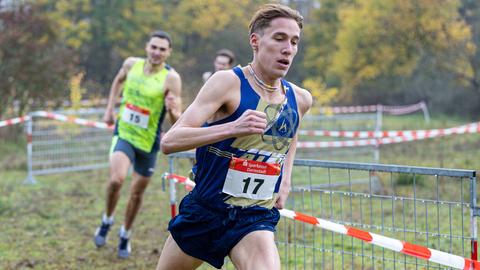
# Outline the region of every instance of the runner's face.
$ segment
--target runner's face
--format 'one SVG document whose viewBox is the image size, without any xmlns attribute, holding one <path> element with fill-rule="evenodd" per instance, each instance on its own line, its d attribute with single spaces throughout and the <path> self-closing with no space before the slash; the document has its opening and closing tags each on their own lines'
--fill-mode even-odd
<svg viewBox="0 0 480 270">
<path fill-rule="evenodd" d="M 222 55 L 218 55 L 215 60 L 214 63 L 215 72 L 216 71 L 229 69 L 230 67 L 230 58 L 226 56 Z"/>
<path fill-rule="evenodd" d="M 298 45 L 300 38 L 300 29 L 297 23 L 294 19 L 286 18 L 276 18 L 271 21 L 270 26 L 263 30 L 263 35 L 255 33 L 251 35 L 251 39 L 250 40 L 252 47 L 256 48 L 256 54 L 255 58 L 263 68 L 263 72 L 270 73 L 265 75 L 275 78 L 284 77 L 287 73 L 296 54 L 298 49 Z"/>
<path fill-rule="evenodd" d="M 162 38 L 154 37 L 149 40 L 149 41 L 146 45 L 146 50 L 147 58 L 150 63 L 154 65 L 159 65 L 166 61 L 166 60 L 170 55 L 171 51 L 168 40 Z"/>
</svg>

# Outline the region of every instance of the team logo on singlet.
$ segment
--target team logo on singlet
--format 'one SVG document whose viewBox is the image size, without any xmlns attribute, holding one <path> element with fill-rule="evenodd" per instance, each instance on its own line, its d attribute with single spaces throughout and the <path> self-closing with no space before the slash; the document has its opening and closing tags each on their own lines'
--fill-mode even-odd
<svg viewBox="0 0 480 270">
<path fill-rule="evenodd" d="M 265 107 L 264 111 L 267 116 L 267 130 L 265 134 L 272 135 L 270 136 L 266 136 L 262 135 L 263 142 L 268 143 L 273 145 L 276 150 L 281 150 L 289 146 L 289 139 L 295 135 L 295 127 L 298 121 L 298 117 L 297 112 L 290 107 L 286 101 L 282 104 L 270 104 Z"/>
<path fill-rule="evenodd" d="M 287 125 L 285 121 L 286 121 L 285 118 L 279 128 L 279 132 L 282 133 L 286 133 L 287 131 Z"/>
</svg>

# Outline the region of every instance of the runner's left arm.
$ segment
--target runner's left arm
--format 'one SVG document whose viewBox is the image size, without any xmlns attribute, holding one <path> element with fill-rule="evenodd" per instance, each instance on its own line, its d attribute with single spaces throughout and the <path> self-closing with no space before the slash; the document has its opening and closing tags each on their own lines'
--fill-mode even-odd
<svg viewBox="0 0 480 270">
<path fill-rule="evenodd" d="M 297 133 L 292 140 L 289 151 L 287 155 L 283 166 L 282 181 L 279 191 L 279 196 L 275 204 L 275 208 L 282 209 L 285 205 L 290 191 L 291 181 L 291 175 L 297 147 L 298 135 Z M 297 106 L 299 109 L 300 116 L 299 114 L 300 120 L 308 112 L 312 105 L 312 97 L 310 93 L 306 90 L 294 85 L 295 95 L 297 98 Z"/>
<path fill-rule="evenodd" d="M 274 206 L 279 209 L 283 209 L 285 205 L 290 191 L 291 183 L 291 175 L 296 151 L 296 147 L 298 135 L 295 135 L 291 142 L 290 148 L 288 152 L 283 165 L 282 180 L 279 191 L 279 196 Z"/>
<path fill-rule="evenodd" d="M 176 71 L 172 70 L 168 75 L 166 83 L 167 83 L 166 87 L 165 101 L 165 105 L 168 115 L 171 124 L 173 124 L 177 121 L 180 116 L 182 112 L 181 87 L 182 89 L 181 77 Z"/>
</svg>

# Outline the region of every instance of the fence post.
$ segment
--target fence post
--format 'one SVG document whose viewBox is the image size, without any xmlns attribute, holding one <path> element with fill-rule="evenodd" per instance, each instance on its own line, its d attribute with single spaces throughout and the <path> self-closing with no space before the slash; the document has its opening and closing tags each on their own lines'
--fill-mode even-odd
<svg viewBox="0 0 480 270">
<path fill-rule="evenodd" d="M 470 223 L 471 235 L 471 259 L 476 261 L 478 258 L 478 248 L 477 225 L 477 217 L 479 214 L 479 209 L 477 209 L 477 203 L 476 180 L 476 174 L 472 177 L 470 177 L 470 188 L 471 192 L 470 197 L 470 205 L 471 209 L 470 214 L 471 219 Z"/>
<path fill-rule="evenodd" d="M 428 109 L 425 102 L 423 101 L 421 101 L 420 105 L 424 115 L 425 122 L 428 123 L 430 122 L 430 118 Z"/>
<path fill-rule="evenodd" d="M 35 184 L 37 183 L 33 175 L 32 155 L 32 151 L 33 125 L 33 114 L 29 113 L 28 118 L 25 123 L 26 124 L 25 129 L 26 129 L 27 145 L 27 177 L 24 181 L 25 184 Z"/>
<path fill-rule="evenodd" d="M 376 117 L 375 134 L 379 134 L 382 129 L 383 111 L 383 105 L 379 104 L 377 104 L 376 109 Z M 377 163 L 381 162 L 380 161 L 380 142 L 378 137 L 376 135 L 375 137 L 375 144 L 374 149 L 375 147 L 374 154 L 374 161 Z"/>
<path fill-rule="evenodd" d="M 174 169 L 174 159 L 171 155 L 169 158 L 169 174 L 167 177 L 167 178 L 169 181 L 169 192 L 170 198 L 171 216 L 172 218 L 176 216 L 176 192 L 175 179 L 176 178 L 172 177 Z"/>
</svg>

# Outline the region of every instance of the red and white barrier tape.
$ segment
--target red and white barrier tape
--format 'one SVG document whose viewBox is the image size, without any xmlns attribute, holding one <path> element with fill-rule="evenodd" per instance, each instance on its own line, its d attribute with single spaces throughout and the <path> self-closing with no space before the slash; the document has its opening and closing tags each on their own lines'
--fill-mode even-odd
<svg viewBox="0 0 480 270">
<path fill-rule="evenodd" d="M 419 130 L 391 131 L 339 131 L 317 130 L 298 130 L 299 135 L 310 136 L 336 137 L 355 138 L 371 138 L 404 137 L 419 139 L 429 138 L 437 136 L 443 136 L 456 134 L 475 133 L 480 133 L 480 122 L 477 122 L 455 127 L 443 129 Z"/>
<path fill-rule="evenodd" d="M 176 182 L 174 183 L 183 183 L 185 186 L 186 190 L 190 190 L 189 191 L 195 186 L 195 182 L 193 181 L 189 178 L 174 174 L 166 174 L 166 178 L 168 179 L 172 179 Z"/>
<path fill-rule="evenodd" d="M 339 141 L 335 141 L 307 142 L 297 142 L 297 148 L 339 148 L 352 147 L 371 146 L 375 146 L 380 144 L 380 140 L 378 139 L 370 139 L 366 140 L 357 140 Z"/>
<path fill-rule="evenodd" d="M 394 115 L 408 114 L 419 110 L 423 110 L 426 106 L 422 100 L 421 102 L 415 104 L 400 106 L 391 106 L 378 104 L 378 105 L 349 106 L 328 107 L 324 107 L 320 109 L 320 113 L 325 114 L 342 114 L 359 113 L 363 113 L 380 111 Z"/>
<path fill-rule="evenodd" d="M 9 126 L 17 124 L 22 123 L 30 119 L 30 117 L 28 116 L 21 116 L 23 117 L 19 117 L 6 120 L 0 121 L 0 127 Z"/>
<path fill-rule="evenodd" d="M 285 209 L 280 209 L 280 214 L 285 217 L 307 223 L 314 225 L 323 229 L 350 236 L 381 247 L 408 255 L 412 256 L 450 267 L 458 269 L 470 270 L 475 269 L 480 269 L 480 263 L 470 259 L 429 248 L 405 242 L 392 238 L 364 231 L 351 227 L 346 226 L 311 216 Z"/>
<path fill-rule="evenodd" d="M 336 148 L 349 147 L 372 146 L 385 144 L 389 144 L 413 141 L 457 134 L 465 134 L 480 133 L 480 122 L 478 122 L 452 128 L 444 129 L 421 130 L 413 131 L 387 131 L 378 133 L 373 131 L 361 132 L 363 131 L 349 131 L 341 132 L 335 131 L 332 135 L 332 131 L 328 132 L 320 131 L 316 134 L 320 134 L 340 137 L 341 136 L 357 138 L 372 136 L 380 136 L 376 139 L 353 140 L 341 141 L 332 141 L 310 142 L 303 141 L 297 143 L 297 148 Z M 395 135 L 398 137 L 391 137 Z"/>
<path fill-rule="evenodd" d="M 429 261 L 453 268 L 467 270 L 480 269 L 480 263 L 470 259 L 429 248 L 405 242 L 392 238 L 372 233 L 343 225 L 290 210 L 286 209 L 280 209 L 280 214 L 284 217 L 310 224 L 324 229 L 345 235 L 347 235 L 384 248 Z M 193 188 L 195 186 L 195 182 L 191 181 L 189 178 L 173 174 L 169 174 L 167 178 L 179 183 L 183 183 L 187 186 L 191 186 Z"/>
<path fill-rule="evenodd" d="M 420 103 L 402 106 L 395 106 L 379 105 L 381 106 L 379 109 L 386 113 L 394 115 L 401 115 L 413 113 L 413 112 L 421 110 L 426 109 L 426 105 L 422 100 Z"/>
<path fill-rule="evenodd" d="M 346 114 L 357 113 L 376 112 L 377 110 L 377 105 L 366 105 L 362 106 L 348 106 L 328 107 L 324 107 L 320 108 L 320 113 L 325 114 Z"/>
<path fill-rule="evenodd" d="M 32 112 L 32 116 L 43 117 L 60 121 L 74 123 L 80 125 L 105 129 L 109 129 L 113 130 L 113 126 L 102 122 L 93 121 L 85 119 L 73 117 L 71 116 L 67 116 L 60 114 L 44 111 L 38 111 L 33 113 Z"/>
<path fill-rule="evenodd" d="M 397 143 L 414 141 L 417 140 L 421 140 L 429 138 L 440 137 L 440 135 L 435 135 L 437 136 L 432 136 L 419 138 L 407 137 L 394 137 L 390 138 L 370 139 L 358 140 L 336 141 L 332 141 L 310 142 L 297 142 L 297 148 L 340 148 L 353 147 L 374 146 Z"/>
</svg>

